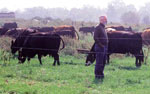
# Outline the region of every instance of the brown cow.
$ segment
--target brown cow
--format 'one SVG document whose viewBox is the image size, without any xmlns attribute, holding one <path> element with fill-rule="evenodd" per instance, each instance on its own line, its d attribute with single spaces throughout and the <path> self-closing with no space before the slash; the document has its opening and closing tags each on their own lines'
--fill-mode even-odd
<svg viewBox="0 0 150 94">
<path fill-rule="evenodd" d="M 146 29 L 146 30 L 143 31 L 145 32 L 142 32 L 143 45 L 149 46 L 150 44 L 150 29 Z"/>
<path fill-rule="evenodd" d="M 77 38 L 78 37 L 79 40 L 79 36 L 77 32 L 73 26 L 67 25 L 63 25 L 61 26 L 55 27 L 55 33 L 63 36 L 68 36 L 72 38 Z M 76 34 L 75 35 L 75 33 L 76 33 Z M 76 36 L 77 34 L 77 37 Z"/>
<path fill-rule="evenodd" d="M 143 45 L 147 47 L 148 49 L 147 53 L 145 57 L 145 65 L 147 62 L 150 49 L 150 29 L 145 29 L 143 33 L 142 31 L 142 35 Z"/>
</svg>

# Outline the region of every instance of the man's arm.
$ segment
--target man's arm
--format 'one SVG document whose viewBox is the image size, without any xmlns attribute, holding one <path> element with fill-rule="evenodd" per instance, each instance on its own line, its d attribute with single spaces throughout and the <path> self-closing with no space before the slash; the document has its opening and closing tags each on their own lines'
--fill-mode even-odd
<svg viewBox="0 0 150 94">
<path fill-rule="evenodd" d="M 98 43 L 99 47 L 103 47 L 105 46 L 101 43 L 100 39 L 101 41 L 100 37 L 101 38 L 100 36 L 101 28 L 97 26 L 95 29 L 94 34 L 94 39 L 97 45 Z"/>
</svg>

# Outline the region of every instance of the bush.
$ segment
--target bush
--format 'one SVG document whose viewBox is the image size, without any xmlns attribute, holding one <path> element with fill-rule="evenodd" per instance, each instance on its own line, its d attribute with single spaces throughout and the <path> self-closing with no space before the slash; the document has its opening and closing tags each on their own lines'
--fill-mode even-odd
<svg viewBox="0 0 150 94">
<path fill-rule="evenodd" d="M 0 45 L 1 43 L 0 48 L 0 60 L 2 60 L 4 65 L 7 65 L 8 62 L 6 61 L 10 61 L 10 58 L 12 58 L 11 49 L 10 50 L 11 42 L 12 39 L 8 37 L 0 37 Z"/>
</svg>

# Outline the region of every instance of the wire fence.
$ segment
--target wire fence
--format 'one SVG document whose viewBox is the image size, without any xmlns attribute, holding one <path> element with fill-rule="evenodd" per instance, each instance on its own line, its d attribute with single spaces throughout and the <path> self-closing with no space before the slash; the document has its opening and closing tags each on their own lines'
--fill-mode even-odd
<svg viewBox="0 0 150 94">
<path fill-rule="evenodd" d="M 128 42 L 129 44 L 132 40 L 136 41 L 135 40 L 139 41 L 137 40 L 141 40 L 141 38 L 108 38 L 108 41 L 109 40 L 113 40 L 111 41 L 115 40 L 119 40 L 114 42 L 122 42 L 123 45 L 124 43 L 123 39 L 124 40 L 130 40 Z M 33 50 L 40 50 L 43 51 L 41 50 L 46 51 L 44 50 L 49 51 L 58 51 L 58 49 L 54 49 L 42 48 L 34 48 L 30 47 L 32 48 L 28 47 L 22 47 L 24 46 L 20 47 L 11 47 L 13 48 L 17 48 L 21 49 L 19 48 L 23 49 L 27 49 L 30 50 L 28 49 Z M 34 35 L 31 37 L 37 37 L 41 38 L 46 37 L 47 39 L 47 37 L 51 38 L 55 38 L 56 39 L 60 37 L 55 36 L 46 36 L 48 35 L 44 36 L 45 35 L 41 36 L 34 36 Z M 93 52 L 87 51 L 82 53 L 81 51 L 82 54 L 91 54 L 89 53 L 94 54 L 98 53 L 105 54 L 105 53 L 101 52 Z M 134 42 L 132 42 L 132 47 L 133 45 L 136 50 L 137 45 L 136 47 L 137 44 L 134 45 Z M 99 38 L 97 39 L 102 40 L 107 39 L 107 38 Z M 22 37 L 27 38 L 25 37 L 30 37 L 28 36 L 18 36 L 21 38 Z M 150 39 L 145 39 L 143 40 L 149 41 Z M 136 56 L 140 55 L 138 56 L 143 56 L 141 55 L 137 54 L 139 55 L 134 55 Z M 107 54 L 112 54 L 110 53 L 106 53 Z M 52 45 L 54 45 L 53 43 Z M 129 47 L 128 49 L 130 49 Z M 117 46 L 117 43 L 116 44 Z"/>
<path fill-rule="evenodd" d="M 148 38 L 140 39 L 142 38 L 133 38 L 135 37 L 129 38 L 121 38 L 115 37 L 117 38 L 113 37 L 115 38 L 111 38 L 107 37 L 109 38 L 95 38 L 100 40 L 103 39 L 114 40 L 118 39 L 116 40 L 144 40 L 148 41 L 149 40 L 150 42 L 150 37 Z M 61 37 L 55 36 L 49 35 L 51 36 L 46 35 L 36 36 L 38 35 L 34 36 L 35 35 L 31 36 L 32 37 L 36 37 L 37 39 L 37 37 L 41 38 L 45 37 L 52 38 L 56 38 L 56 39 Z M 28 36 L 19 36 L 16 38 L 24 37 L 22 38 L 30 37 L 30 35 Z"/>
<path fill-rule="evenodd" d="M 54 51 L 56 52 L 59 51 L 59 49 L 48 49 L 48 48 L 31 48 L 31 47 L 12 47 L 12 48 L 21 49 L 21 50 L 24 49 L 24 50 L 32 50 L 32 51 L 35 50 L 35 51 L 38 51 L 39 50 L 39 51 Z M 115 53 L 115 52 L 111 52 L 110 54 L 107 50 L 106 52 L 96 52 L 96 51 L 90 51 L 90 50 L 80 50 L 80 49 L 76 49 L 78 51 L 78 53 L 80 53 L 80 54 L 106 54 L 106 55 L 109 55 Z M 139 54 L 133 54 L 134 56 L 143 56 L 143 55 L 141 55 L 142 53 L 139 53 Z M 131 52 L 122 53 L 120 52 L 120 54 L 126 54 Z M 137 53 L 138 51 L 136 51 Z M 118 53 L 119 53 L 119 52 Z M 131 53 L 132 54 L 132 53 Z"/>
<path fill-rule="evenodd" d="M 56 49 L 42 48 L 38 47 L 40 48 L 33 47 L 35 48 L 30 47 L 26 47 L 22 46 L 23 47 L 11 47 L 15 49 L 15 48 L 20 49 L 32 50 L 34 50 L 38 51 L 36 50 L 45 51 L 57 51 L 60 49 Z M 93 52 L 95 51 L 85 50 L 85 49 L 82 51 L 78 51 L 78 49 L 76 49 L 79 54 L 100 54 L 98 53 L 103 54 L 104 54 L 108 55 L 113 53 L 114 52 L 111 53 L 107 51 L 106 53 L 104 52 L 95 52 L 97 51 Z M 120 41 L 118 40 L 122 41 L 123 44 L 125 42 L 121 40 L 141 40 L 141 38 L 108 38 L 113 40 L 117 40 Z M 56 39 L 59 37 L 55 36 L 31 36 L 34 37 L 40 37 L 38 38 L 45 37 L 56 38 Z M 140 53 L 138 54 L 132 54 L 135 56 L 144 56 Z M 29 37 L 27 36 L 18 36 L 21 37 Z M 100 39 L 107 39 L 105 38 L 97 38 Z M 120 51 L 120 54 L 125 54 L 125 53 L 121 53 Z M 135 44 L 135 49 L 136 49 L 136 45 Z M 131 52 L 126 52 L 126 53 L 130 53 Z M 131 50 L 130 51 L 132 50 L 129 48 L 127 48 Z M 150 39 L 146 39 L 149 40 L 150 40 Z M 133 45 L 134 47 L 134 44 L 132 44 Z M 52 45 L 54 45 L 53 43 Z M 42 43 L 41 44 L 42 46 Z"/>
</svg>

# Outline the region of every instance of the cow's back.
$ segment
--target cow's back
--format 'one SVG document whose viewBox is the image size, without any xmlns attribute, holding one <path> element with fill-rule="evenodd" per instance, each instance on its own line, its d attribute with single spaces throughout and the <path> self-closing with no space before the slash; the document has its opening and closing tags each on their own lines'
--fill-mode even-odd
<svg viewBox="0 0 150 94">
<path fill-rule="evenodd" d="M 118 31 L 116 32 L 108 32 L 107 35 L 108 33 L 109 42 L 108 47 L 109 47 L 108 49 L 111 54 L 111 52 L 114 53 L 126 53 L 131 52 L 133 53 L 140 49 L 142 49 L 142 36 L 141 38 L 140 34 L 136 33 L 122 32 L 123 31 L 118 32 Z"/>
<path fill-rule="evenodd" d="M 49 34 L 35 33 L 36 34 L 32 34 L 27 37 L 24 43 L 24 47 L 29 49 L 25 49 L 30 52 L 31 52 L 31 51 L 36 53 L 40 53 L 41 54 L 46 55 L 50 53 L 57 53 L 59 49 L 61 39 L 59 35 L 55 34 Z"/>
</svg>

